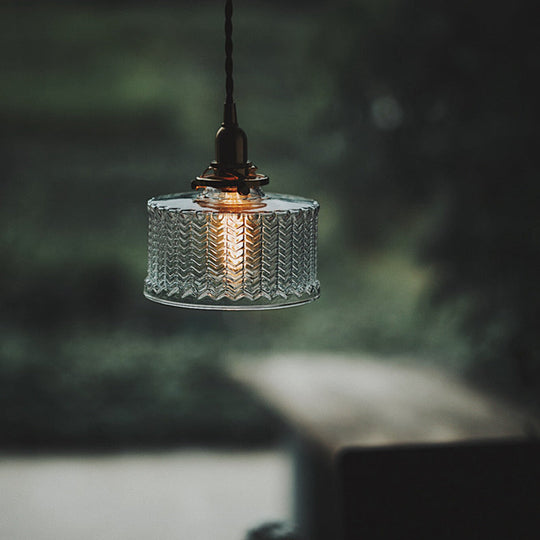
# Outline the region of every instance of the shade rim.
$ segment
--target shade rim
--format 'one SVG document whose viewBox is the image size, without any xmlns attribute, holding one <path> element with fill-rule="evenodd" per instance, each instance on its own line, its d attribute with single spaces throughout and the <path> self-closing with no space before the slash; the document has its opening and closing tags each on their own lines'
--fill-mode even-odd
<svg viewBox="0 0 540 540">
<path fill-rule="evenodd" d="M 173 307 L 211 311 L 251 311 L 274 310 L 300 306 L 310 303 L 320 298 L 320 292 L 308 298 L 285 300 L 279 303 L 257 304 L 222 304 L 218 301 L 214 304 L 204 304 L 193 302 L 186 302 L 164 299 L 154 295 L 146 290 L 142 292 L 147 299 L 156 303 Z"/>
</svg>

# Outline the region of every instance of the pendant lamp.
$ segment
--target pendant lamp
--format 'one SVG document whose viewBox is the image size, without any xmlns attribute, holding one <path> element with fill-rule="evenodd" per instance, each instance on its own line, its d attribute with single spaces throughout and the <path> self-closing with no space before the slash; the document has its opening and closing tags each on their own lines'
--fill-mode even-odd
<svg viewBox="0 0 540 540">
<path fill-rule="evenodd" d="M 216 135 L 215 146 L 216 158 L 191 184 L 193 191 L 154 197 L 147 202 L 149 221 L 148 250 L 148 274 L 145 280 L 144 293 L 149 300 L 172 306 L 212 310 L 257 310 L 283 308 L 308 303 L 318 298 L 320 289 L 317 277 L 317 232 L 319 204 L 313 200 L 288 195 L 264 193 L 261 187 L 269 184 L 269 178 L 257 172 L 257 167 L 248 159 L 246 134 L 238 125 L 236 106 L 233 98 L 232 55 L 232 0 L 226 0 L 225 7 L 226 97 L 223 122 Z"/>
</svg>

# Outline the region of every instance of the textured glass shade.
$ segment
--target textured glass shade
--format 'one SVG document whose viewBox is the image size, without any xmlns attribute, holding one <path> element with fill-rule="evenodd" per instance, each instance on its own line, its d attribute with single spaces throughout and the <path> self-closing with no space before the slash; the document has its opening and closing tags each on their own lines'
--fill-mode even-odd
<svg viewBox="0 0 540 540">
<path fill-rule="evenodd" d="M 205 309 L 239 310 L 280 308 L 307 303 L 319 297 L 319 283 L 317 279 L 317 246 L 318 202 L 302 198 L 276 194 L 264 195 L 260 189 L 254 189 L 246 196 L 207 187 L 204 191 L 167 195 L 148 200 L 149 228 L 148 257 L 148 275 L 145 281 L 145 296 L 154 301 L 175 306 Z"/>
</svg>

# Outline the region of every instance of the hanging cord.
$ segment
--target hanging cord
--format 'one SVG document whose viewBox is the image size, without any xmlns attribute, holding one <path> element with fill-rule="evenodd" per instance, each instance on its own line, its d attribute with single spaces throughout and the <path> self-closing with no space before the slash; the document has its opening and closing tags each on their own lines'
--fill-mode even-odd
<svg viewBox="0 0 540 540">
<path fill-rule="evenodd" d="M 232 0 L 226 0 L 225 7 L 225 48 L 226 58 L 225 62 L 226 82 L 226 103 L 230 104 L 234 103 L 233 94 L 234 89 L 233 72 L 233 63 L 232 54 L 233 50 L 232 31 L 233 33 L 232 19 L 233 9 Z"/>
<path fill-rule="evenodd" d="M 240 195 L 248 195 L 251 188 L 268 184 L 269 180 L 267 176 L 256 173 L 257 167 L 248 160 L 248 153 L 247 136 L 238 124 L 236 108 L 233 95 L 234 86 L 233 75 L 233 62 L 232 58 L 233 48 L 232 34 L 233 30 L 232 21 L 233 9 L 232 0 L 225 0 L 225 43 L 226 101 L 225 99 L 223 121 L 216 134 L 215 146 L 216 152 L 216 158 L 204 172 L 192 182 L 192 188 L 210 187 L 228 190 L 237 190 Z"/>
</svg>

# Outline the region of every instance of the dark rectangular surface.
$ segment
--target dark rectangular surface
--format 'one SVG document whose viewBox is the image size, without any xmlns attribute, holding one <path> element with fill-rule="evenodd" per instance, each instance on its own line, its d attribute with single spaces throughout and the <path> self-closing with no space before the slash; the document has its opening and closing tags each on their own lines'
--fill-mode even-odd
<svg viewBox="0 0 540 540">
<path fill-rule="evenodd" d="M 374 448 L 349 448 L 339 454 L 337 460 L 338 482 L 345 540 L 400 539 L 521 539 L 540 539 L 540 446 L 538 442 L 508 441 L 491 441 L 465 444 L 446 444 Z"/>
</svg>

